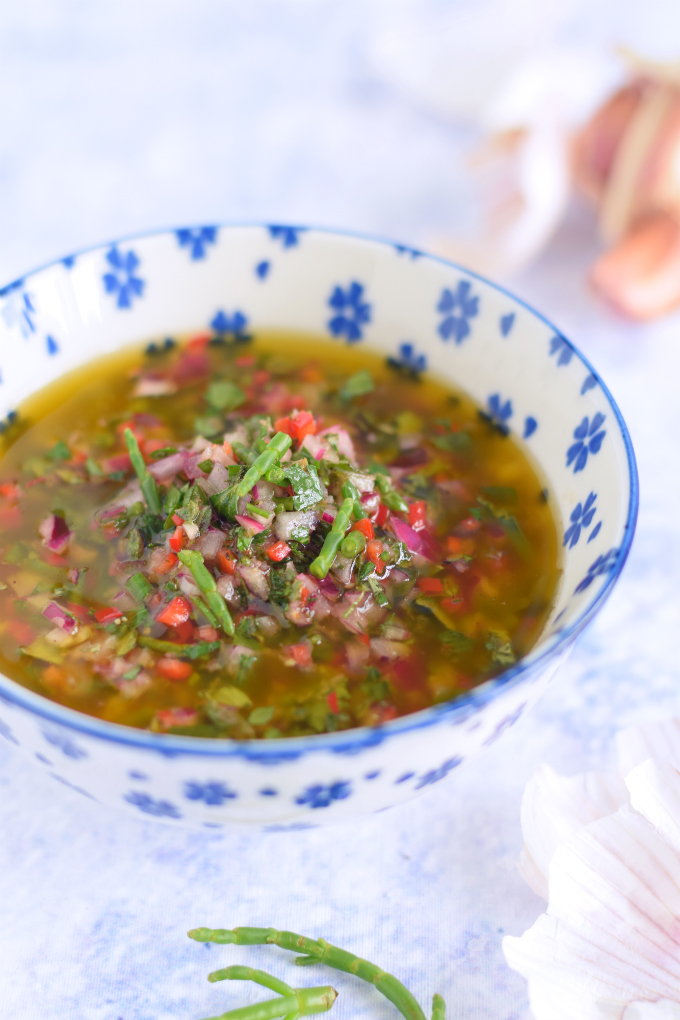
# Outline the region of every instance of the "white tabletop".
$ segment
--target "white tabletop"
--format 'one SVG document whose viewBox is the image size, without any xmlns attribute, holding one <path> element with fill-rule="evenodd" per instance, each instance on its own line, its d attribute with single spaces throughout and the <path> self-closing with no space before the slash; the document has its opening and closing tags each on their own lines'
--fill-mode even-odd
<svg viewBox="0 0 680 1020">
<path fill-rule="evenodd" d="M 612 764 L 612 734 L 618 726 L 678 711 L 679 533 L 680 317 L 646 327 L 625 325 L 596 303 L 583 282 L 597 245 L 589 214 L 576 205 L 539 265 L 511 282 L 511 287 L 553 319 L 594 364 L 610 387 L 630 427 L 638 459 L 642 494 L 638 532 L 629 562 L 616 589 L 539 705 L 481 760 L 456 772 L 411 804 L 349 827 L 282 834 L 186 831 L 110 811 L 55 783 L 0 739 L 0 1016 L 5 1020 L 165 1020 L 213 1015 L 260 997 L 244 986 L 207 985 L 207 971 L 234 961 L 264 967 L 301 984 L 332 980 L 342 994 L 333 1011 L 338 1020 L 397 1015 L 377 993 L 347 977 L 294 970 L 280 950 L 199 946 L 184 935 L 193 926 L 271 925 L 329 939 L 395 972 L 427 1007 L 434 990 L 446 996 L 451 1019 L 524 1020 L 529 1016 L 524 981 L 507 969 L 499 946 L 502 934 L 523 932 L 543 907 L 513 869 L 521 845 L 519 802 L 524 784 L 540 761 L 567 773 Z M 111 237 L 157 227 L 226 220 L 267 220 L 342 226 L 421 245 L 429 234 L 455 228 L 465 213 L 460 183 L 461 130 L 375 75 L 370 46 L 389 23 L 387 6 L 378 0 L 211 2 L 179 2 L 90 5 L 60 2 L 7 5 L 0 17 L 0 279 L 3 283 L 44 261 Z M 668 4 L 618 4 L 619 39 L 666 40 Z M 601 0 L 559 29 L 599 43 L 615 37 L 608 27 L 614 3 Z M 445 4 L 422 0 L 423 26 Z"/>
</svg>

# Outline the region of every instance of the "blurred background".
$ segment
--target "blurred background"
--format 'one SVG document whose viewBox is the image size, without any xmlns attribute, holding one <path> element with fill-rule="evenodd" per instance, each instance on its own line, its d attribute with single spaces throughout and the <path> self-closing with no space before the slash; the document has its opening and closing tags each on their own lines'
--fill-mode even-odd
<svg viewBox="0 0 680 1020">
<path fill-rule="evenodd" d="M 659 60 L 680 58 L 680 23 L 676 0 L 231 0 L 125 0 L 111 5 L 81 0 L 24 0 L 0 5 L 0 281 L 10 280 L 46 260 L 126 233 L 196 223 L 255 219 L 309 223 L 382 234 L 414 245 L 435 247 L 479 233 L 479 200 L 465 156 L 488 131 L 519 119 L 548 115 L 554 126 L 582 120 L 624 75 L 613 49 L 622 43 Z M 583 245 L 595 251 L 595 233 L 582 213 Z"/>
<path fill-rule="evenodd" d="M 254 923 L 261 889 L 272 884 L 273 912 L 260 922 L 287 925 L 301 912 L 308 927 L 351 946 L 362 931 L 386 939 L 419 996 L 440 988 L 460 1020 L 529 1020 L 525 983 L 504 964 L 499 938 L 526 929 L 543 907 L 514 871 L 521 843 L 519 805 L 524 784 L 541 761 L 564 773 L 610 766 L 616 728 L 679 711 L 677 664 L 680 561 L 677 380 L 680 369 L 677 311 L 646 324 L 625 319 L 592 291 L 587 276 L 605 244 L 600 216 L 573 185 L 570 150 L 575 133 L 630 74 L 616 47 L 629 47 L 650 60 L 680 61 L 679 0 L 190 0 L 119 0 L 112 4 L 79 0 L 5 0 L 0 5 L 0 286 L 51 259 L 127 234 L 168 227 L 236 221 L 312 224 L 372 233 L 481 265 L 544 313 L 580 347 L 608 383 L 630 427 L 639 462 L 642 498 L 637 537 L 623 579 L 538 707 L 475 767 L 435 787 L 407 813 L 381 815 L 354 829 L 285 834 L 274 847 L 257 835 L 185 833 L 105 813 L 31 768 L 7 742 L 0 742 L 0 897 L 2 908 L 0 999 L 2 1017 L 151 1020 L 198 1015 L 203 970 L 178 938 L 215 901 L 215 923 Z M 339 1003 L 336 1014 L 386 1017 L 368 997 Z M 425 911 L 429 934 L 409 944 Z"/>
</svg>

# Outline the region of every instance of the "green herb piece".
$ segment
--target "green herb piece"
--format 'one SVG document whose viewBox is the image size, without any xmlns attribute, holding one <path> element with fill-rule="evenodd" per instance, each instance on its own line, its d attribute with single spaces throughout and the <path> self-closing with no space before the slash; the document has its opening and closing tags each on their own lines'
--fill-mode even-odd
<svg viewBox="0 0 680 1020">
<path fill-rule="evenodd" d="M 156 481 L 148 472 L 136 438 L 130 428 L 126 428 L 124 434 L 125 441 L 128 449 L 132 465 L 139 479 L 142 491 L 150 511 L 154 514 L 160 515 L 162 510 L 160 498 Z"/>
<path fill-rule="evenodd" d="M 430 440 L 438 450 L 460 453 L 468 451 L 472 445 L 472 441 L 468 432 L 464 430 L 448 432 L 444 435 L 430 437 Z"/>
<path fill-rule="evenodd" d="M 357 531 L 351 531 L 343 541 L 340 546 L 340 550 L 341 554 L 349 559 L 352 559 L 364 551 L 366 547 L 366 539 L 364 533 Z"/>
<path fill-rule="evenodd" d="M 71 454 L 69 448 L 66 443 L 60 440 L 56 444 L 50 452 L 46 454 L 47 458 L 55 462 L 65 461 L 71 459 Z"/>
<path fill-rule="evenodd" d="M 121 470 L 116 471 L 108 472 L 108 476 L 112 481 L 121 482 L 125 477 L 125 472 Z"/>
<path fill-rule="evenodd" d="M 389 606 L 389 601 L 379 581 L 375 578 L 369 578 L 368 583 L 376 602 L 381 608 L 385 608 Z"/>
<path fill-rule="evenodd" d="M 253 542 L 253 537 L 247 530 L 240 526 L 236 531 L 237 552 L 242 553 L 248 553 Z"/>
<path fill-rule="evenodd" d="M 312 562 L 309 567 L 309 572 L 319 579 L 324 579 L 330 569 L 350 523 L 350 519 L 353 507 L 353 500 L 345 497 L 330 530 L 326 536 L 320 553 Z"/>
<path fill-rule="evenodd" d="M 397 978 L 373 964 L 322 939 L 314 940 L 289 931 L 279 931 L 273 928 L 240 927 L 232 930 L 200 928 L 191 930 L 186 934 L 195 941 L 242 945 L 271 945 L 305 955 L 298 956 L 295 962 L 300 966 L 322 964 L 357 977 L 371 984 L 394 1005 L 407 1020 L 426 1020 L 425 1015 L 415 998 Z M 296 1017 L 301 1014 L 325 1011 L 331 1007 L 335 997 L 333 989 L 293 989 L 260 971 L 252 972 L 243 967 L 238 974 L 234 968 L 226 968 L 208 976 L 212 981 L 247 976 L 284 996 L 280 1004 L 265 1011 L 264 1004 L 258 1004 L 238 1010 L 238 1020 L 269 1020 L 282 1015 Z M 445 1020 L 445 1004 L 441 996 L 434 995 L 431 1020 Z M 316 1005 L 310 1007 L 301 1005 L 305 991 Z M 233 1014 L 229 1020 L 237 1020 Z"/>
<path fill-rule="evenodd" d="M 200 596 L 189 596 L 190 601 L 195 608 L 207 619 L 209 624 L 217 629 L 220 625 L 216 615 L 212 611 Z"/>
<path fill-rule="evenodd" d="M 179 658 L 192 660 L 209 655 L 219 650 L 219 642 L 199 642 L 195 644 L 178 644 L 144 635 L 139 635 L 138 644 L 143 647 L 147 647 L 153 650 Z"/>
<path fill-rule="evenodd" d="M 482 486 L 481 490 L 488 499 L 501 504 L 516 503 L 517 499 L 517 491 L 514 487 L 506 486 L 490 486 Z"/>
<path fill-rule="evenodd" d="M 215 511 L 221 518 L 233 523 L 238 512 L 238 502 L 239 498 L 236 485 L 232 485 L 221 492 L 210 497 L 210 501 Z"/>
<path fill-rule="evenodd" d="M 220 380 L 212 383 L 208 388 L 205 395 L 208 402 L 215 410 L 230 412 L 243 404 L 246 400 L 247 396 L 239 386 L 228 380 Z"/>
<path fill-rule="evenodd" d="M 492 660 L 502 666 L 508 666 L 513 664 L 516 660 L 508 635 L 502 632 L 496 631 L 489 631 L 487 640 L 485 646 L 489 652 Z"/>
<path fill-rule="evenodd" d="M 172 446 L 168 446 L 152 452 L 149 455 L 150 459 L 155 461 L 163 459 L 178 452 L 176 447 Z"/>
<path fill-rule="evenodd" d="M 339 396 L 344 403 L 354 398 L 365 395 L 371 392 L 376 388 L 371 374 L 366 370 L 362 369 L 347 379 L 340 389 Z"/>
<path fill-rule="evenodd" d="M 469 651 L 474 646 L 474 641 L 460 632 L 452 630 L 448 630 L 440 634 L 440 641 L 449 649 L 457 654 L 463 654 Z"/>
<path fill-rule="evenodd" d="M 85 462 L 85 467 L 88 473 L 92 476 L 98 477 L 99 476 L 103 476 L 104 473 L 100 466 L 89 456 Z"/>
<path fill-rule="evenodd" d="M 297 464 L 293 463 L 286 464 L 284 469 L 285 477 L 291 485 L 294 491 L 293 502 L 293 509 L 298 511 L 306 509 L 322 500 L 325 494 L 318 476 L 316 465 L 310 462 L 306 471 Z"/>
<path fill-rule="evenodd" d="M 363 581 L 369 578 L 374 572 L 374 565 L 372 561 L 368 560 L 359 568 L 357 573 L 357 577 L 359 581 Z"/>
<path fill-rule="evenodd" d="M 197 551 L 181 550 L 178 554 L 180 561 L 189 568 L 197 585 L 203 594 L 208 605 L 217 618 L 224 633 L 230 636 L 234 635 L 234 624 L 224 599 L 217 590 L 214 578 L 205 566 L 202 554 Z"/>
<path fill-rule="evenodd" d="M 238 688 L 231 685 L 224 685 L 211 694 L 211 698 L 218 703 L 224 705 L 235 708 L 248 708 L 253 703 L 246 693 Z M 251 657 L 241 656 L 244 658 L 253 658 Z"/>
<path fill-rule="evenodd" d="M 122 636 L 117 643 L 116 648 L 116 654 L 121 657 L 127 655 L 137 644 L 138 635 L 136 630 L 132 629 Z"/>
<path fill-rule="evenodd" d="M 283 432 L 278 432 L 271 439 L 266 450 L 257 456 L 241 481 L 237 484 L 236 489 L 239 497 L 245 496 L 262 477 L 268 471 L 279 461 L 281 457 L 290 447 L 292 443 L 291 437 Z"/>
<path fill-rule="evenodd" d="M 63 656 L 56 646 L 47 640 L 44 635 L 39 635 L 32 643 L 27 646 L 20 648 L 21 653 L 33 658 L 45 661 L 55 665 L 61 665 L 63 661 Z"/>
<path fill-rule="evenodd" d="M 141 533 L 137 528 L 133 528 L 128 534 L 127 539 L 127 553 L 128 559 L 134 560 L 141 559 L 144 553 L 144 542 Z"/>
<path fill-rule="evenodd" d="M 128 672 L 123 673 L 121 678 L 124 680 L 134 680 L 142 668 L 138 664 L 127 671 Z"/>
<path fill-rule="evenodd" d="M 293 581 L 286 576 L 285 569 L 273 569 L 269 572 L 271 586 L 270 593 L 270 601 L 284 609 L 288 608 L 292 593 Z"/>
<path fill-rule="evenodd" d="M 208 458 L 198 464 L 198 468 L 206 474 L 210 474 L 214 466 L 213 461 Z"/>
<path fill-rule="evenodd" d="M 214 416 L 200 416 L 195 418 L 193 424 L 194 428 L 194 432 L 206 438 L 214 437 L 221 433 L 224 428 L 224 424 L 221 418 Z"/>
<path fill-rule="evenodd" d="M 251 712 L 248 718 L 248 722 L 252 725 L 265 725 L 271 721 L 274 713 L 274 708 L 271 706 L 263 706 L 255 709 Z"/>
<path fill-rule="evenodd" d="M 375 667 L 370 667 L 367 671 L 366 678 L 360 685 L 361 690 L 369 698 L 371 702 L 377 702 L 385 700 L 390 695 L 390 686 L 388 682 L 384 680 L 379 670 Z"/>
</svg>

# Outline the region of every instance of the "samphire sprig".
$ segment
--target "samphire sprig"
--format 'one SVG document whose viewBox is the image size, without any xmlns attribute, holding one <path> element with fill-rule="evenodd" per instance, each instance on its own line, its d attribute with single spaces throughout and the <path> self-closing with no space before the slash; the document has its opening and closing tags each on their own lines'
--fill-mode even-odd
<svg viewBox="0 0 680 1020">
<path fill-rule="evenodd" d="M 398 979 L 377 966 L 322 939 L 314 940 L 289 931 L 279 931 L 273 928 L 238 927 L 232 930 L 200 928 L 189 931 L 188 936 L 197 941 L 224 944 L 249 945 L 267 944 L 303 954 L 295 959 L 296 966 L 305 966 L 321 963 L 360 978 L 372 984 L 392 1003 L 407 1020 L 426 1020 L 424 1012 L 414 997 Z M 287 1020 L 294 1020 L 304 1012 L 313 1013 L 330 1009 L 337 994 L 330 988 L 294 989 L 265 974 L 268 983 L 251 975 L 263 976 L 263 972 L 231 967 L 211 973 L 208 980 L 215 981 L 227 978 L 242 978 L 247 970 L 250 976 L 244 979 L 254 980 L 282 994 L 282 998 L 231 1011 L 211 1020 L 271 1020 L 275 1017 L 285 1016 Z M 440 995 L 434 994 L 431 1020 L 445 1020 L 445 1003 Z M 328 992 L 334 993 L 327 1005 L 317 1006 Z M 291 992 L 298 997 L 291 1009 Z M 309 998 L 309 1009 L 305 993 Z"/>
</svg>

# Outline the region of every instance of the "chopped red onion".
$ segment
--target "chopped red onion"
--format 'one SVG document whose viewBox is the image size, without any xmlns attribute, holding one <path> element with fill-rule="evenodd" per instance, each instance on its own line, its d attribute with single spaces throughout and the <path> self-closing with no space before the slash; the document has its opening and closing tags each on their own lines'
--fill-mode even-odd
<svg viewBox="0 0 680 1020">
<path fill-rule="evenodd" d="M 226 535 L 222 532 L 216 529 L 211 528 L 198 538 L 195 542 L 192 548 L 202 553 L 205 560 L 215 560 L 219 551 L 223 546 L 226 540 Z"/>
<path fill-rule="evenodd" d="M 223 491 L 229 486 L 229 474 L 227 468 L 219 462 L 215 464 L 207 478 L 200 479 L 199 483 L 204 491 L 209 497 Z"/>
<path fill-rule="evenodd" d="M 61 554 L 67 549 L 72 534 L 62 516 L 51 514 L 42 521 L 38 529 L 43 539 L 43 544 L 54 553 Z"/>
<path fill-rule="evenodd" d="M 149 473 L 158 481 L 163 481 L 172 477 L 182 470 L 187 458 L 186 451 L 181 451 L 156 461 L 148 465 Z"/>
<path fill-rule="evenodd" d="M 287 541 L 293 537 L 293 533 L 297 527 L 306 527 L 310 532 L 315 529 L 319 522 L 319 514 L 315 511 L 296 511 L 292 512 L 283 512 L 278 514 L 275 518 L 273 524 L 273 529 L 275 534 L 279 539 Z"/>
<path fill-rule="evenodd" d="M 236 513 L 235 518 L 238 523 L 248 531 L 252 533 L 260 533 L 265 529 L 266 525 L 248 516 Z"/>
<path fill-rule="evenodd" d="M 335 517 L 326 510 L 322 514 L 322 521 L 329 523 L 334 523 Z"/>
<path fill-rule="evenodd" d="M 266 577 L 259 568 L 251 566 L 239 566 L 239 573 L 249 590 L 258 598 L 266 601 L 269 596 L 269 588 Z"/>
<path fill-rule="evenodd" d="M 258 485 L 256 484 L 252 487 L 251 491 L 253 500 L 256 501 L 259 499 L 259 494 Z"/>
<path fill-rule="evenodd" d="M 398 518 L 393 516 L 391 520 L 391 526 L 398 540 L 405 543 L 408 549 L 413 552 L 418 553 L 422 551 L 424 547 L 424 542 L 422 537 L 417 533 L 407 524 Z"/>
<path fill-rule="evenodd" d="M 75 618 L 69 614 L 56 602 L 50 600 L 43 610 L 43 615 L 49 620 L 68 633 L 70 633 L 77 629 L 77 622 Z"/>
<path fill-rule="evenodd" d="M 199 453 L 191 457 L 189 457 L 184 461 L 183 470 L 189 480 L 193 480 L 206 477 L 205 473 L 197 466 L 205 459 L 202 453 Z"/>
<path fill-rule="evenodd" d="M 378 656 L 392 661 L 406 657 L 410 654 L 410 648 L 405 642 L 399 641 L 395 641 L 379 638 L 372 638 L 370 642 L 371 650 Z"/>
</svg>

